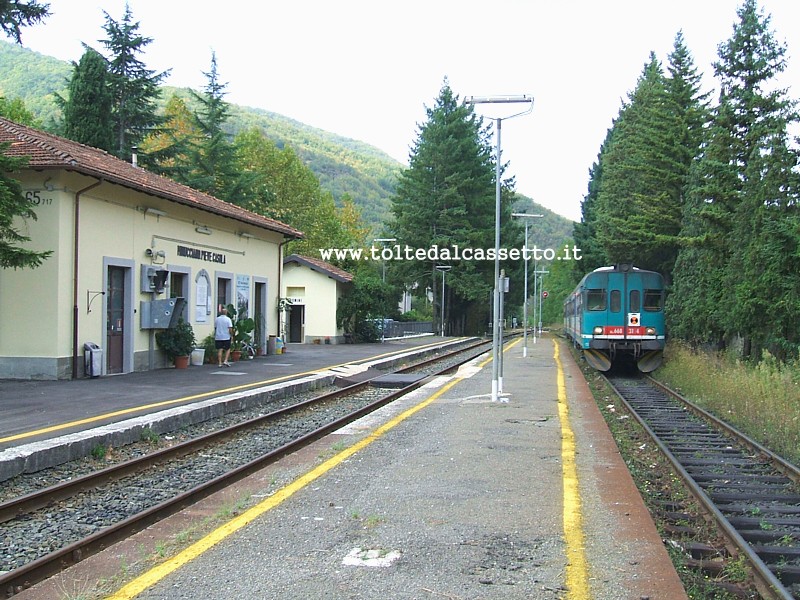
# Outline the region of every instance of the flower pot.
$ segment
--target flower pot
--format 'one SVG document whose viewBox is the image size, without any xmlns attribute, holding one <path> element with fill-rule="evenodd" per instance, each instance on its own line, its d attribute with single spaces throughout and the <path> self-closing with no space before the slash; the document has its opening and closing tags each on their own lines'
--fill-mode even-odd
<svg viewBox="0 0 800 600">
<path fill-rule="evenodd" d="M 180 369 L 186 369 L 189 365 L 190 358 L 187 354 L 186 356 L 175 356 L 174 361 L 175 368 Z"/>
<path fill-rule="evenodd" d="M 240 360 L 242 354 L 240 350 L 235 350 L 231 352 L 231 357 L 232 361 L 236 362 Z"/>
</svg>

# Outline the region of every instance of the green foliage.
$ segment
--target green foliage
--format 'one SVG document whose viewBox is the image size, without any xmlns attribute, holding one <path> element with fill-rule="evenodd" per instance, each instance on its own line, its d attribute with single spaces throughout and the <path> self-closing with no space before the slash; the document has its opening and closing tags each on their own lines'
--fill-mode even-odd
<svg viewBox="0 0 800 600">
<path fill-rule="evenodd" d="M 560 327 L 563 322 L 563 302 L 579 282 L 580 277 L 573 267 L 571 261 L 557 260 L 544 268 L 549 272 L 543 276 L 542 283 L 543 289 L 548 292 L 548 297 L 541 301 L 542 314 L 541 319 L 544 326 L 553 325 Z M 573 244 L 571 240 L 567 240 L 561 246 Z M 528 315 L 532 316 L 532 310 L 529 303 Z M 532 293 L 532 286 L 529 281 L 529 292 Z M 531 296 L 531 301 L 537 300 Z"/>
<path fill-rule="evenodd" d="M 12 157 L 4 154 L 11 144 L 5 143 L 0 145 L 0 269 L 13 268 L 36 268 L 51 255 L 52 251 L 37 252 L 21 247 L 20 244 L 30 241 L 30 237 L 20 231 L 18 219 L 29 219 L 36 220 L 36 215 L 33 209 L 34 203 L 26 198 L 18 181 L 7 175 L 24 168 L 28 162 L 28 158 Z"/>
<path fill-rule="evenodd" d="M 244 343 L 250 342 L 252 338 L 252 333 L 255 328 L 255 322 L 253 318 L 246 317 L 246 311 L 243 306 L 238 309 L 229 303 L 226 308 L 229 316 L 233 324 L 233 335 L 231 341 L 231 346 L 232 350 L 241 350 Z"/>
<path fill-rule="evenodd" d="M 409 168 L 401 174 L 393 204 L 394 221 L 391 225 L 392 236 L 411 248 L 462 248 L 485 249 L 494 247 L 496 188 L 492 146 L 489 131 L 474 113 L 472 107 L 461 102 L 445 80 L 433 108 L 427 108 L 427 121 L 421 125 L 411 154 Z M 447 283 L 450 331 L 474 333 L 483 330 L 488 317 L 486 298 L 493 287 L 494 261 L 473 261 L 453 262 Z M 390 278 L 409 288 L 416 284 L 423 289 L 429 287 L 433 290 L 434 304 L 441 306 L 440 279 L 433 256 L 423 260 L 395 261 L 387 269 Z M 501 199 L 501 237 L 508 245 L 517 245 L 521 231 L 511 220 L 512 181 L 503 181 Z M 480 306 L 480 313 L 469 310 Z"/>
<path fill-rule="evenodd" d="M 682 234 L 684 242 L 676 268 L 675 289 L 667 306 L 673 328 L 693 343 L 711 341 L 724 346 L 741 340 L 741 353 L 757 360 L 765 347 L 779 357 L 797 356 L 800 339 L 800 305 L 797 300 L 800 282 L 795 260 L 800 252 L 800 214 L 798 208 L 800 189 L 797 168 L 800 161 L 797 150 L 790 144 L 788 131 L 799 122 L 794 103 L 786 97 L 786 91 L 775 87 L 774 78 L 786 68 L 785 48 L 777 42 L 766 17 L 758 10 L 754 0 L 746 0 L 740 8 L 732 37 L 719 47 L 719 60 L 714 66 L 723 90 L 691 178 Z"/>
<path fill-rule="evenodd" d="M 160 348 L 170 360 L 174 360 L 177 356 L 186 356 L 190 355 L 196 344 L 194 333 L 191 324 L 181 318 L 178 322 L 175 327 L 159 331 L 155 336 L 157 344 Z"/>
<path fill-rule="evenodd" d="M 341 209 L 349 196 L 370 229 L 377 232 L 390 216 L 390 198 L 394 194 L 397 176 L 402 168 L 400 164 L 381 151 L 363 143 L 314 128 L 278 114 L 264 110 L 230 105 L 230 118 L 223 129 L 231 139 L 246 131 L 257 130 L 280 151 L 291 149 L 299 163 L 306 166 L 315 177 L 320 188 L 331 194 L 337 209 Z M 69 63 L 43 56 L 0 40 L 0 92 L 20 98 L 37 119 L 49 130 L 57 133 L 61 115 L 55 100 L 55 93 L 67 96 L 66 84 L 72 72 Z M 198 134 L 193 125 L 187 127 L 184 117 L 176 107 L 176 100 L 182 101 L 189 115 L 199 107 L 189 90 L 164 87 L 164 101 L 156 101 L 166 120 L 175 119 L 164 133 L 155 129 L 147 142 L 140 144 L 139 164 L 171 177 L 180 167 L 173 158 L 188 155 L 188 148 Z M 168 102 L 173 102 L 172 113 L 165 108 Z M 154 149 L 150 144 L 154 138 L 159 140 Z M 175 140 L 169 139 L 174 132 Z"/>
<path fill-rule="evenodd" d="M 63 127 L 64 136 L 77 142 L 108 151 L 112 151 L 114 140 L 111 117 L 112 111 L 112 95 L 108 83 L 109 74 L 106 61 L 98 52 L 91 48 L 87 48 L 79 63 L 75 64 L 73 73 L 69 86 L 69 94 L 62 106 L 64 120 Z"/>
<path fill-rule="evenodd" d="M 19 98 L 38 121 L 50 127 L 60 119 L 60 112 L 55 100 L 55 92 L 65 94 L 67 82 L 71 72 L 71 67 L 69 63 L 45 56 L 4 41 L 0 41 L 0 93 L 8 98 Z"/>
<path fill-rule="evenodd" d="M 5 34 L 13 38 L 17 43 L 21 43 L 21 31 L 22 27 L 33 25 L 42 21 L 50 14 L 48 4 L 41 4 L 35 0 L 23 1 L 25 0 L 15 0 L 13 1 L 5 0 L 0 3 L 0 26 Z"/>
<path fill-rule="evenodd" d="M 28 110 L 23 101 L 19 97 L 9 101 L 6 98 L 0 97 L 0 115 L 17 123 L 33 127 L 39 126 L 32 112 Z"/>
<path fill-rule="evenodd" d="M 167 76 L 169 72 L 158 73 L 146 68 L 145 64 L 137 57 L 153 39 L 139 34 L 139 22 L 134 22 L 130 8 L 127 4 L 121 21 L 116 21 L 104 10 L 105 22 L 103 28 L 107 35 L 106 40 L 100 40 L 110 54 L 109 62 L 110 84 L 113 100 L 113 128 L 115 136 L 115 153 L 117 157 L 127 160 L 131 154 L 131 148 L 138 145 L 146 134 L 160 122 L 157 112 L 156 101 L 160 94 L 159 84 Z"/>
<path fill-rule="evenodd" d="M 235 148 L 224 128 L 229 116 L 229 104 L 224 100 L 226 84 L 220 81 L 217 69 L 216 54 L 212 52 L 210 72 L 204 73 L 207 79 L 203 95 L 192 91 L 192 96 L 198 107 L 194 114 L 194 127 L 199 135 L 187 139 L 189 152 L 183 170 L 175 172 L 186 185 L 235 204 L 244 205 L 252 187 L 257 184 L 259 177 L 255 172 L 238 168 Z"/>
<path fill-rule="evenodd" d="M 604 153 L 602 178 L 599 183 L 596 208 L 596 237 L 609 263 L 635 262 L 637 266 L 667 273 L 671 272 L 677 253 L 677 237 L 680 227 L 685 169 L 682 160 L 683 148 L 681 144 L 685 127 L 667 90 L 667 83 L 657 59 L 652 54 L 636 86 L 615 123 Z"/>
<path fill-rule="evenodd" d="M 396 300 L 398 296 L 398 290 L 388 283 L 383 281 L 378 272 L 367 263 L 355 273 L 351 285 L 339 302 L 337 308 L 337 326 L 342 328 L 347 334 L 355 334 L 357 341 L 374 341 L 380 337 L 380 333 L 376 325 L 369 321 L 373 319 L 379 319 L 396 312 Z"/>
</svg>

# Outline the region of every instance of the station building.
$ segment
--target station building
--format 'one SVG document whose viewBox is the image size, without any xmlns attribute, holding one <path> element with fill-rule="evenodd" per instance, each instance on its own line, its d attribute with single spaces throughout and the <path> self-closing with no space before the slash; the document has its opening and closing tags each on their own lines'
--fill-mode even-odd
<svg viewBox="0 0 800 600">
<path fill-rule="evenodd" d="M 279 305 L 284 244 L 303 235 L 296 229 L 182 185 L 93 148 L 0 118 L 0 143 L 11 143 L 5 154 L 29 157 L 29 166 L 12 176 L 19 180 L 26 196 L 34 202 L 37 220 L 16 220 L 15 225 L 32 240 L 24 246 L 37 251 L 53 251 L 38 269 L 0 269 L 0 378 L 31 379 L 68 379 L 87 375 L 86 348 L 94 344 L 93 358 L 103 356 L 99 375 L 133 372 L 168 366 L 154 342 L 156 327 L 163 327 L 171 305 L 192 325 L 198 344 L 211 333 L 219 305 L 234 304 L 256 320 L 256 337 L 263 345 L 270 335 L 279 335 Z"/>
<path fill-rule="evenodd" d="M 303 343 L 341 343 L 345 341 L 343 328 L 337 327 L 336 317 L 339 300 L 349 287 L 353 279 L 353 275 L 323 260 L 296 254 L 292 254 L 283 259 L 284 267 L 284 298 L 287 303 L 286 332 L 288 342 Z"/>
</svg>

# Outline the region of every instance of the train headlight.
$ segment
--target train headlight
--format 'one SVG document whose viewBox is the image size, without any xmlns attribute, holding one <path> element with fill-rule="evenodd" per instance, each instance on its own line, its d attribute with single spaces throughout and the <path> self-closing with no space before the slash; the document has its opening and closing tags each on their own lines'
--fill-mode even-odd
<svg viewBox="0 0 800 600">
<path fill-rule="evenodd" d="M 646 335 L 656 336 L 656 329 L 652 327 L 647 327 L 646 330 Z"/>
<path fill-rule="evenodd" d="M 601 335 L 603 332 L 603 327 L 601 326 L 595 326 L 593 330 L 593 334 L 597 335 Z"/>
</svg>

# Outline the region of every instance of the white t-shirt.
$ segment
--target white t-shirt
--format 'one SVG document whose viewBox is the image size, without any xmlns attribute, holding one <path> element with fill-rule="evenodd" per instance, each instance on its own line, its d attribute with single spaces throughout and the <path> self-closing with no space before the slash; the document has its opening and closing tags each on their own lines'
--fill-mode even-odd
<svg viewBox="0 0 800 600">
<path fill-rule="evenodd" d="M 215 320 L 215 340 L 226 340 L 231 339 L 230 330 L 233 326 L 231 319 L 226 314 L 220 314 Z"/>
</svg>

